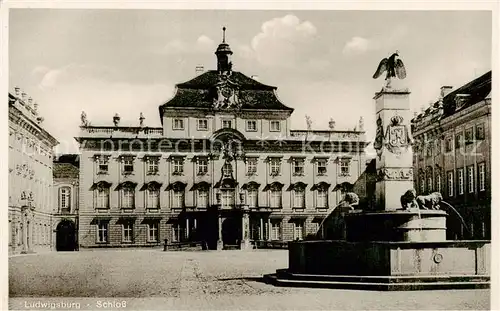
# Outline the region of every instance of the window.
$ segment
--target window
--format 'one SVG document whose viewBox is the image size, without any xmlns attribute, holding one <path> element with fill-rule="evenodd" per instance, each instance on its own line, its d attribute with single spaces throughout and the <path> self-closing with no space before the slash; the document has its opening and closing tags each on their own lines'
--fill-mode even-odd
<svg viewBox="0 0 500 311">
<path fill-rule="evenodd" d="M 208 160 L 205 158 L 199 158 L 197 164 L 198 167 L 197 172 L 198 175 L 203 175 L 207 174 L 208 170 Z"/>
<path fill-rule="evenodd" d="M 479 140 L 484 140 L 485 138 L 484 122 L 480 124 L 476 125 L 476 139 Z"/>
<path fill-rule="evenodd" d="M 227 162 L 225 164 L 224 162 L 223 169 L 223 177 L 231 177 L 232 175 L 232 167 L 231 163 Z"/>
<path fill-rule="evenodd" d="M 59 190 L 59 201 L 60 211 L 63 212 L 69 212 L 71 199 L 70 191 L 71 191 L 69 187 L 61 187 Z"/>
<path fill-rule="evenodd" d="M 275 132 L 279 132 L 280 130 L 280 121 L 270 121 L 270 131 Z"/>
<path fill-rule="evenodd" d="M 426 146 L 426 157 L 432 157 L 432 151 L 433 145 L 430 141 Z"/>
<path fill-rule="evenodd" d="M 317 208 L 327 208 L 328 206 L 328 195 L 327 190 L 323 189 L 318 189 L 317 192 L 317 198 L 316 202 Z"/>
<path fill-rule="evenodd" d="M 255 175 L 257 172 L 257 158 L 248 158 L 246 163 L 247 167 L 247 175 Z"/>
<path fill-rule="evenodd" d="M 440 139 L 436 139 L 435 144 L 436 151 L 436 155 L 442 154 L 441 153 L 441 141 Z"/>
<path fill-rule="evenodd" d="M 296 176 L 300 176 L 304 175 L 304 160 L 302 159 L 293 159 L 292 162 L 293 175 Z"/>
<path fill-rule="evenodd" d="M 124 159 L 123 157 L 123 170 L 124 174 L 128 174 L 133 173 L 134 168 L 133 163 L 133 158 L 129 157 L 125 157 Z"/>
<path fill-rule="evenodd" d="M 438 172 L 436 175 L 436 190 L 437 192 L 441 192 L 441 174 Z"/>
<path fill-rule="evenodd" d="M 183 173 L 183 159 L 179 158 L 175 158 L 172 160 L 173 168 L 173 175 L 182 175 Z"/>
<path fill-rule="evenodd" d="M 148 175 L 153 175 L 158 173 L 159 169 L 159 159 L 154 157 L 149 157 L 147 160 L 147 171 Z"/>
<path fill-rule="evenodd" d="M 96 188 L 96 208 L 109 208 L 109 187 L 101 187 L 103 186 Z"/>
<path fill-rule="evenodd" d="M 197 207 L 202 208 L 206 208 L 208 205 L 208 191 L 205 189 L 199 189 L 197 190 L 198 192 Z"/>
<path fill-rule="evenodd" d="M 421 194 L 425 193 L 425 177 L 424 179 L 425 175 L 424 177 L 423 173 L 420 179 L 420 194 Z"/>
<path fill-rule="evenodd" d="M 106 174 L 108 171 L 108 161 L 109 161 L 107 157 L 105 156 L 100 156 L 97 158 L 98 170 L 98 174 Z"/>
<path fill-rule="evenodd" d="M 461 169 L 458 169 L 458 195 L 463 195 L 464 193 L 464 172 L 463 168 L 459 168 Z"/>
<path fill-rule="evenodd" d="M 98 243 L 107 243 L 108 239 L 108 222 L 106 221 L 100 221 L 97 226 L 98 227 L 97 230 L 98 231 L 97 240 Z"/>
<path fill-rule="evenodd" d="M 150 223 L 146 226 L 148 226 L 148 231 L 147 238 L 148 242 L 157 242 L 159 241 L 158 234 L 158 223 Z"/>
<path fill-rule="evenodd" d="M 278 158 L 271 158 L 270 161 L 270 172 L 272 176 L 277 176 L 280 174 L 281 160 Z"/>
<path fill-rule="evenodd" d="M 147 208 L 154 209 L 160 208 L 159 207 L 159 200 L 160 192 L 159 188 L 151 187 L 150 186 L 147 190 Z"/>
<path fill-rule="evenodd" d="M 292 192 L 294 193 L 293 198 L 293 207 L 296 208 L 304 208 L 305 204 L 305 190 L 303 189 L 296 189 Z"/>
<path fill-rule="evenodd" d="M 183 229 L 178 221 L 172 225 L 172 242 L 180 242 L 183 236 Z"/>
<path fill-rule="evenodd" d="M 465 132 L 465 144 L 468 145 L 473 143 L 474 141 L 473 132 L 473 128 L 467 128 Z"/>
<path fill-rule="evenodd" d="M 235 200 L 234 195 L 234 191 L 232 190 L 222 190 L 222 207 L 225 208 L 229 208 L 233 206 L 234 206 L 234 202 Z"/>
<path fill-rule="evenodd" d="M 453 197 L 454 195 L 454 175 L 452 171 L 451 171 L 447 173 L 448 179 L 448 195 L 449 197 Z"/>
<path fill-rule="evenodd" d="M 293 236 L 294 240 L 301 240 L 303 239 L 304 221 L 295 221 L 294 224 Z"/>
<path fill-rule="evenodd" d="M 485 174 L 486 176 L 485 167 L 485 163 L 480 163 L 479 165 L 478 163 L 479 181 L 479 191 L 485 191 Z"/>
<path fill-rule="evenodd" d="M 445 147 L 445 151 L 447 152 L 451 152 L 453 148 L 453 142 L 452 137 L 447 137 L 446 140 Z"/>
<path fill-rule="evenodd" d="M 123 234 L 122 239 L 123 242 L 131 243 L 132 242 L 133 232 L 133 224 L 131 223 L 124 223 L 122 226 L 122 230 Z"/>
<path fill-rule="evenodd" d="M 281 190 L 273 189 L 275 190 L 271 190 L 270 195 L 270 207 L 273 208 L 281 208 L 282 194 Z"/>
<path fill-rule="evenodd" d="M 173 130 L 183 130 L 184 128 L 184 120 L 182 119 L 174 119 L 173 122 Z"/>
<path fill-rule="evenodd" d="M 433 180 L 431 175 L 430 174 L 427 178 L 427 187 L 428 193 L 431 193 L 433 190 Z"/>
<path fill-rule="evenodd" d="M 474 183 L 474 166 L 472 165 L 467 167 L 467 177 L 468 189 L 468 193 L 473 193 L 475 192 Z"/>
<path fill-rule="evenodd" d="M 350 161 L 347 159 L 342 159 L 340 162 L 340 176 L 349 176 L 350 174 Z"/>
<path fill-rule="evenodd" d="M 271 221 L 270 240 L 280 240 L 280 235 L 281 221 L 279 220 L 273 220 Z"/>
<path fill-rule="evenodd" d="M 127 186 L 127 187 L 122 188 L 122 208 L 134 208 L 135 204 L 135 189 Z"/>
<path fill-rule="evenodd" d="M 198 119 L 197 122 L 197 129 L 200 131 L 204 131 L 208 130 L 208 120 L 206 119 Z"/>
<path fill-rule="evenodd" d="M 173 201 L 172 208 L 183 208 L 184 206 L 184 191 L 180 190 L 174 190 L 173 193 Z"/>
<path fill-rule="evenodd" d="M 253 132 L 257 131 L 257 122 L 254 120 L 248 120 L 246 124 L 247 124 L 247 126 L 246 130 L 249 132 Z"/>
<path fill-rule="evenodd" d="M 247 192 L 247 203 L 250 208 L 256 208 L 258 205 L 258 190 L 256 189 L 249 189 Z"/>
<path fill-rule="evenodd" d="M 455 140 L 455 149 L 458 149 L 462 147 L 463 145 L 463 135 L 462 133 L 458 133 L 457 135 L 456 133 Z"/>
<path fill-rule="evenodd" d="M 232 120 L 222 120 L 222 128 L 232 128 Z"/>
<path fill-rule="evenodd" d="M 320 159 L 318 160 L 317 161 L 317 175 L 322 176 L 322 175 L 326 175 L 327 169 L 327 160 L 325 159 Z"/>
</svg>

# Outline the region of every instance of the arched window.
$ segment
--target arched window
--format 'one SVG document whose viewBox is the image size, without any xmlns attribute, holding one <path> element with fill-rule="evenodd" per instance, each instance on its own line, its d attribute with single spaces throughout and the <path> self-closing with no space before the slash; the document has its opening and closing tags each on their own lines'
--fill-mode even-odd
<svg viewBox="0 0 500 311">
<path fill-rule="evenodd" d="M 61 212 L 69 212 L 71 204 L 71 191 L 70 187 L 63 187 L 59 188 L 59 207 Z"/>
</svg>

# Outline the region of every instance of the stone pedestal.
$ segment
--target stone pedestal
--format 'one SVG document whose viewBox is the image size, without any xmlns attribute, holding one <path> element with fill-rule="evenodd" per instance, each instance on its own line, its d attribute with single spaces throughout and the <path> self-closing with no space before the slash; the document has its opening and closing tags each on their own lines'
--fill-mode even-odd
<svg viewBox="0 0 500 311">
<path fill-rule="evenodd" d="M 242 219 L 242 235 L 240 248 L 241 250 L 252 249 L 251 244 L 249 238 L 249 233 L 250 229 L 248 209 L 247 207 L 243 212 Z"/>
<path fill-rule="evenodd" d="M 411 141 L 411 116 L 409 98 L 410 93 L 407 89 L 399 90 L 384 88 L 374 96 L 376 111 L 377 132 L 374 146 L 377 151 L 376 167 L 377 171 L 376 196 L 376 210 L 390 211 L 402 209 L 400 199 L 401 195 L 414 187 L 413 182 L 413 163 Z"/>
</svg>

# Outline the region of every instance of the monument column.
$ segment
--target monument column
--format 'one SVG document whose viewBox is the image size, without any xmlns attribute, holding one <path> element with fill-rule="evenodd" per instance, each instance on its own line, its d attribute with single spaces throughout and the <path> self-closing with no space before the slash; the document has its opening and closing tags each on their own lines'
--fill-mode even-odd
<svg viewBox="0 0 500 311">
<path fill-rule="evenodd" d="M 377 125 L 376 136 L 374 146 L 377 152 L 376 167 L 377 171 L 376 194 L 376 210 L 392 211 L 402 209 L 400 199 L 402 194 L 408 190 L 413 188 L 413 168 L 411 128 L 410 122 L 411 118 L 409 98 L 410 93 L 408 89 L 393 89 L 389 87 L 385 87 L 379 92 L 377 92 L 374 98 L 376 105 L 376 119 Z"/>
<path fill-rule="evenodd" d="M 241 247 L 240 247 L 242 250 L 251 248 L 249 237 L 249 213 L 248 206 L 244 206 L 243 210 L 242 219 L 242 232 Z"/>
</svg>

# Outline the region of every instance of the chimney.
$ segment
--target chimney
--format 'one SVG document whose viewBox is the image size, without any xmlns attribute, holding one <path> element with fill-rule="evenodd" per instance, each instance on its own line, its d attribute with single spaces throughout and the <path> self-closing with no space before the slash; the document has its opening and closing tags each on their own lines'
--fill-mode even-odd
<svg viewBox="0 0 500 311">
<path fill-rule="evenodd" d="M 32 97 L 29 97 L 28 99 L 28 103 L 30 107 L 32 107 L 33 101 Z"/>
<path fill-rule="evenodd" d="M 201 66 L 197 66 L 196 65 L 195 70 L 196 75 L 199 75 L 203 73 L 204 71 L 204 66 L 203 66 L 199 65 Z"/>
<path fill-rule="evenodd" d="M 21 96 L 20 95 L 20 88 L 16 86 L 14 89 L 15 95 L 17 97 Z"/>
<path fill-rule="evenodd" d="M 256 75 L 252 75 L 251 78 L 257 81 L 259 81 L 259 77 Z"/>
<path fill-rule="evenodd" d="M 21 94 L 21 98 L 24 102 L 26 99 L 27 93 L 23 92 Z"/>
<path fill-rule="evenodd" d="M 441 90 L 440 93 L 440 97 L 443 98 L 451 92 L 453 88 L 452 86 L 443 86 L 439 89 Z"/>
</svg>

